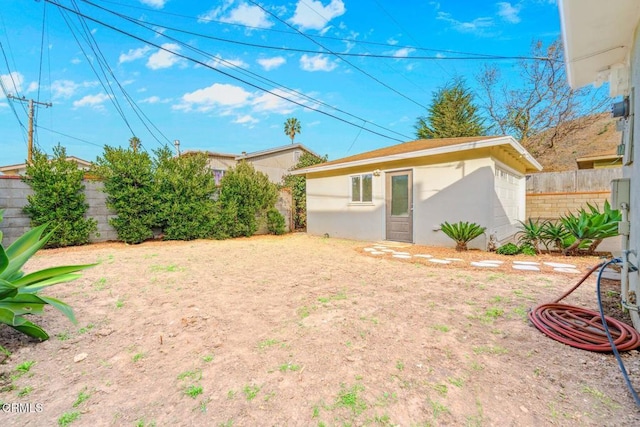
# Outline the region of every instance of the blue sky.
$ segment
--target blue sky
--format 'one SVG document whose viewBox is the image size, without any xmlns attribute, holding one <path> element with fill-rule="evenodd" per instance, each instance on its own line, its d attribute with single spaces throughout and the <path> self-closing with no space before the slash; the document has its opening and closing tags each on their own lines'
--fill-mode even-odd
<svg viewBox="0 0 640 427">
<path fill-rule="evenodd" d="M 291 143 L 282 128 L 287 117 L 297 117 L 303 128 L 295 140 L 332 159 L 414 139 L 416 118 L 425 114 L 434 91 L 458 75 L 475 91 L 475 77 L 484 64 L 494 64 L 515 82 L 517 60 L 461 59 L 482 55 L 527 56 L 534 38 L 549 44 L 561 34 L 556 1 L 526 0 L 517 2 L 475 1 L 360 0 L 224 1 L 166 0 L 55 0 L 49 1 L 5 1 L 0 12 L 0 73 L 5 93 L 0 94 L 0 162 L 3 166 L 25 161 L 28 123 L 26 103 L 7 100 L 6 93 L 54 105 L 50 108 L 36 108 L 36 146 L 50 154 L 58 142 L 67 148 L 68 154 L 94 161 L 104 145 L 125 146 L 134 133 L 148 152 L 178 139 L 182 150 L 206 150 L 227 153 L 251 152 Z M 82 13 L 82 17 L 57 5 Z"/>
</svg>

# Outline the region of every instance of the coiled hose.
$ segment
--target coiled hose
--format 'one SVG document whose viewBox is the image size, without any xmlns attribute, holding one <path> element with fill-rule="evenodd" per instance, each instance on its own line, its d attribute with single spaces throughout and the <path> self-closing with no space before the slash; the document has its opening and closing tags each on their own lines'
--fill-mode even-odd
<svg viewBox="0 0 640 427">
<path fill-rule="evenodd" d="M 613 259 L 607 262 L 600 263 L 589 270 L 578 283 L 553 302 L 539 305 L 528 312 L 528 318 L 540 331 L 551 338 L 568 345 L 585 350 L 597 352 L 613 352 L 617 360 L 627 386 L 633 397 L 636 405 L 640 407 L 640 398 L 633 388 L 623 363 L 618 352 L 634 349 L 640 346 L 640 335 L 636 330 L 625 323 L 604 315 L 600 289 L 602 273 L 607 266 L 614 263 L 620 263 L 621 259 Z M 600 268 L 597 280 L 597 293 L 599 313 L 579 307 L 558 303 L 563 299 L 575 291 L 591 274 Z"/>
</svg>

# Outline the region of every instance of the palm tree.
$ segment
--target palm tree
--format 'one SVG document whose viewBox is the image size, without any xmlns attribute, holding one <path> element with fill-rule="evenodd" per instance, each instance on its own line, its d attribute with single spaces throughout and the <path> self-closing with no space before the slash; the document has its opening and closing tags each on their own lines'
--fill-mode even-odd
<svg viewBox="0 0 640 427">
<path fill-rule="evenodd" d="M 295 135 L 301 133 L 301 125 L 297 118 L 291 118 L 287 119 L 284 126 L 284 133 L 290 137 L 293 145 L 294 141 Z"/>
</svg>

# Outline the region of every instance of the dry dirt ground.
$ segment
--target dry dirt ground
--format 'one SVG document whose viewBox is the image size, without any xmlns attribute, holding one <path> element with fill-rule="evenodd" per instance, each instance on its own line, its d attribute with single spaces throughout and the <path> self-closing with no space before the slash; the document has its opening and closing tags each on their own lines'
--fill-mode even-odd
<svg viewBox="0 0 640 427">
<path fill-rule="evenodd" d="M 424 260 L 403 260 L 367 255 L 367 243 L 294 234 L 280 237 L 259 237 L 224 241 L 150 242 L 134 246 L 112 243 L 76 248 L 40 251 L 27 265 L 26 271 L 57 265 L 100 262 L 79 280 L 44 291 L 74 306 L 79 323 L 74 326 L 61 314 L 51 309 L 39 319 L 52 338 L 44 343 L 31 342 L 7 327 L 0 328 L 0 344 L 13 353 L 0 364 L 0 398 L 4 404 L 31 403 L 31 413 L 0 412 L 1 426 L 143 426 L 263 426 L 414 425 L 525 426 L 559 425 L 628 426 L 640 424 L 640 417 L 612 355 L 580 351 L 547 338 L 526 321 L 526 311 L 537 303 L 553 300 L 577 281 L 580 276 L 550 271 L 535 272 L 476 268 L 464 263 L 437 265 Z M 565 302 L 596 309 L 595 278 L 591 278 Z M 640 354 L 635 350 L 622 354 L 635 386 L 640 388 Z M 546 261 L 573 262 L 583 271 L 598 262 L 597 258 L 546 257 Z M 432 248 L 412 248 L 443 257 L 461 255 Z M 487 259 L 485 252 L 473 251 L 463 255 L 467 259 Z M 605 293 L 615 295 L 613 285 Z"/>
</svg>

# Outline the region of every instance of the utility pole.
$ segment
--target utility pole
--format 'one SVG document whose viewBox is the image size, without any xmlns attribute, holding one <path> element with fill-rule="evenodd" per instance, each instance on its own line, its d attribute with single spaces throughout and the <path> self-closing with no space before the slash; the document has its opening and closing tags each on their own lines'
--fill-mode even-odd
<svg viewBox="0 0 640 427">
<path fill-rule="evenodd" d="M 32 99 L 27 100 L 24 96 L 21 98 L 8 94 L 7 97 L 21 102 L 28 102 L 29 106 L 28 117 L 29 121 L 28 128 L 28 145 L 27 160 L 28 164 L 32 164 L 33 150 L 33 145 L 34 107 L 37 103 L 37 105 L 42 105 L 46 107 L 52 107 L 52 103 L 47 103 L 36 101 Z"/>
<path fill-rule="evenodd" d="M 179 158 L 181 154 L 180 151 L 180 141 L 176 139 L 175 141 L 174 139 L 174 144 L 177 154 L 177 155 Z"/>
</svg>

